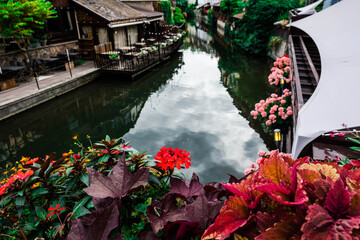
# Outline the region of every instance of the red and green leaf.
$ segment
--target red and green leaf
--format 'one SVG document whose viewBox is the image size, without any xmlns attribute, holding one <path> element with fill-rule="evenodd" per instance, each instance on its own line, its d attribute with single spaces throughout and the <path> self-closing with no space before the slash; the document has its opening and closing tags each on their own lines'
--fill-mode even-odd
<svg viewBox="0 0 360 240">
<path fill-rule="evenodd" d="M 225 202 L 224 207 L 220 211 L 220 215 L 216 219 L 214 223 L 206 230 L 202 237 L 203 240 L 208 239 L 224 239 L 230 236 L 230 234 L 237 230 L 239 228 L 243 226 L 247 223 L 250 216 L 250 211 L 245 201 L 241 197 L 237 196 L 232 196 Z"/>
</svg>

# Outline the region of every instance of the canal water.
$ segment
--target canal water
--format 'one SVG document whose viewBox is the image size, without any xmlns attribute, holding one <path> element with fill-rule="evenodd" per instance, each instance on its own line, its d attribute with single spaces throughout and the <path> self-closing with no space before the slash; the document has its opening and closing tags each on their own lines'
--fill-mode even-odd
<svg viewBox="0 0 360 240">
<path fill-rule="evenodd" d="M 0 165 L 19 160 L 22 156 L 31 157 L 43 156 L 55 151 L 59 156 L 70 149 L 78 151 L 71 136 L 79 135 L 79 139 L 85 143 L 87 133 L 94 140 L 101 140 L 107 135 L 114 138 L 123 136 L 135 148 L 141 151 L 147 150 L 148 154 L 155 155 L 163 145 L 185 149 L 191 153 L 192 166 L 183 172 L 188 178 L 195 171 L 202 182 L 217 181 L 227 181 L 228 177 L 227 173 L 240 177 L 248 166 L 257 159 L 257 151 L 274 148 L 271 138 L 263 130 L 259 122 L 252 120 L 249 114 L 256 102 L 270 94 L 267 82 L 271 61 L 265 57 L 249 56 L 231 47 L 216 35 L 211 35 L 195 26 L 189 26 L 188 35 L 181 49 L 171 60 L 136 81 L 124 81 L 118 77 L 100 77 L 94 82 L 0 123 Z"/>
</svg>

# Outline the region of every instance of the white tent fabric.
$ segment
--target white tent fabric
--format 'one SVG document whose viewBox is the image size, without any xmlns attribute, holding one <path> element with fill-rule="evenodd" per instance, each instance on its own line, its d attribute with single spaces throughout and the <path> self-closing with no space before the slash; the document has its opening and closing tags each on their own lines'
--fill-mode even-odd
<svg viewBox="0 0 360 240">
<path fill-rule="evenodd" d="M 319 4 L 323 2 L 323 0 L 320 0 L 304 7 L 296 9 L 298 13 L 298 15 L 303 15 L 307 14 L 309 15 L 317 13 L 315 9 Z"/>
<path fill-rule="evenodd" d="M 359 92 L 360 88 L 360 0 L 344 0 L 318 13 L 290 24 L 292 27 L 296 27 L 304 31 L 313 39 L 319 50 L 321 61 L 321 73 L 319 84 L 311 97 L 299 111 L 294 142 L 292 148 L 292 157 L 297 157 L 303 148 L 313 140 L 322 134 L 331 131 L 342 128 L 341 124 L 346 123 L 349 128 L 360 126 Z"/>
</svg>

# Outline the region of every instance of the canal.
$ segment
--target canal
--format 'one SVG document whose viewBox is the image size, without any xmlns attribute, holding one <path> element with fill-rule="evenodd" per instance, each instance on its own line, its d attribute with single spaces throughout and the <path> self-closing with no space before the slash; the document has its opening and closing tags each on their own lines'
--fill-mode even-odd
<svg viewBox="0 0 360 240">
<path fill-rule="evenodd" d="M 180 51 L 169 61 L 136 81 L 123 81 L 118 77 L 102 77 L 83 87 L 0 123 L 0 165 L 19 160 L 22 156 L 31 157 L 43 156 L 55 151 L 60 155 L 70 149 L 78 151 L 71 136 L 79 135 L 79 139 L 85 143 L 87 133 L 94 140 L 102 140 L 107 134 L 113 138 L 123 136 L 135 148 L 153 155 L 164 145 L 185 149 L 191 153 L 192 166 L 184 172 L 188 178 L 194 170 L 199 176 L 202 182 L 217 181 L 227 181 L 228 177 L 226 173 L 232 174 L 239 177 L 243 175 L 243 170 L 256 160 L 258 151 L 274 148 L 271 138 L 257 121 L 250 118 L 250 113 L 255 103 L 269 95 L 270 90 L 267 80 L 272 61 L 265 57 L 248 56 L 225 43 L 216 35 L 212 36 L 195 26 L 188 26 L 189 33 Z"/>
</svg>

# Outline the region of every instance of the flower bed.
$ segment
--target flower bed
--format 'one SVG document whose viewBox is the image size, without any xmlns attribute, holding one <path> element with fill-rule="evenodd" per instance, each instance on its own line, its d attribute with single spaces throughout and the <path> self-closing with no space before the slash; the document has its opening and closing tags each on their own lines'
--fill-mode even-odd
<svg viewBox="0 0 360 240">
<path fill-rule="evenodd" d="M 287 84 L 287 88 L 288 87 L 291 80 L 290 73 L 290 60 L 288 56 L 286 55 L 284 55 L 280 57 L 274 62 L 274 66 L 275 67 L 271 68 L 271 73 L 268 77 L 268 80 L 271 85 L 273 85 L 277 86 L 281 83 L 281 79 L 285 80 L 284 81 L 283 85 Z"/>
<path fill-rule="evenodd" d="M 190 154 L 185 150 L 163 146 L 154 159 L 142 152 L 138 152 L 120 139 L 111 139 L 107 137 L 100 142 L 93 144 L 88 136 L 91 147 L 84 147 L 75 135 L 74 139 L 80 148 L 79 153 L 68 152 L 58 159 L 52 154 L 43 158 L 22 158 L 14 167 L 10 166 L 3 174 L 0 189 L 0 236 L 18 239 L 84 239 L 88 240 L 103 239 L 268 239 L 329 239 L 333 236 L 343 239 L 354 239 L 360 235 L 359 201 L 360 197 L 359 168 L 358 160 L 312 161 L 308 158 L 293 160 L 289 155 L 273 151 L 269 153 L 259 152 L 261 157 L 246 170 L 247 175 L 241 179 L 231 176 L 227 184 L 214 183 L 202 184 L 194 173 L 190 182 L 181 178 L 176 171 L 191 166 Z"/>
<path fill-rule="evenodd" d="M 272 95 L 265 100 L 261 100 L 260 102 L 255 104 L 255 109 L 250 113 L 254 119 L 258 119 L 265 122 L 266 126 L 270 127 L 271 129 L 280 128 L 289 125 L 291 122 L 291 115 L 293 114 L 291 104 L 291 92 L 287 89 L 283 90 L 283 95 L 279 96 L 273 93 Z"/>
</svg>

